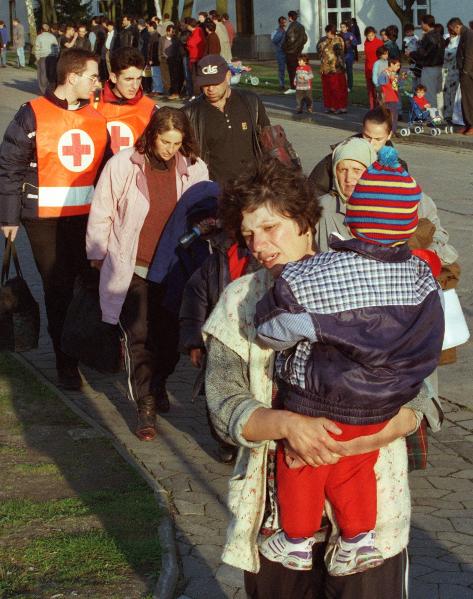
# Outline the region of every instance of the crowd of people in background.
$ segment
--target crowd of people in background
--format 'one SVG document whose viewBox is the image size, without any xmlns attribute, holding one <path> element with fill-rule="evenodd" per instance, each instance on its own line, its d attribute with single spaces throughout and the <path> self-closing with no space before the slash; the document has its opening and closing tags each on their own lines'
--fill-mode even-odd
<svg viewBox="0 0 473 599">
<path fill-rule="evenodd" d="M 397 136 L 397 121 L 402 108 L 402 94 L 411 95 L 413 103 L 419 97 L 417 91 L 420 84 L 432 117 L 440 122 L 462 125 L 461 133 L 473 135 L 472 118 L 473 89 L 472 76 L 473 46 L 473 20 L 466 27 L 458 18 L 450 19 L 446 28 L 435 20 L 434 16 L 426 14 L 421 17 L 418 29 L 411 23 L 405 25 L 402 40 L 398 26 L 390 25 L 377 32 L 373 26 L 367 26 L 364 31 L 364 69 L 369 105 L 371 109 L 382 103 L 391 113 L 393 120 L 393 131 Z M 340 22 L 339 28 L 334 24 L 328 24 L 325 28 L 325 34 L 316 45 L 317 56 L 320 61 L 320 72 L 322 87 L 322 98 L 325 112 L 339 114 L 347 113 L 349 94 L 354 88 L 353 65 L 359 60 L 358 47 L 362 45 L 361 33 L 356 18 Z M 304 27 L 297 20 L 297 12 L 289 11 L 287 20 L 285 16 L 279 17 L 277 28 L 271 33 L 271 40 L 277 62 L 279 88 L 286 94 L 296 93 L 298 82 L 295 70 L 300 63 L 307 38 Z M 296 112 L 301 113 L 301 104 L 296 101 Z M 290 85 L 286 89 L 286 68 Z M 308 89 L 308 84 L 302 83 L 299 76 L 299 84 Z M 307 60 L 305 68 L 310 67 Z"/>
<path fill-rule="evenodd" d="M 101 82 L 105 82 L 111 73 L 110 56 L 115 49 L 126 47 L 137 48 L 145 60 L 143 90 L 153 96 L 167 96 L 170 100 L 191 98 L 200 92 L 195 85 L 196 65 L 202 57 L 211 54 L 219 54 L 229 63 L 232 59 L 232 47 L 235 36 L 235 30 L 228 14 L 220 14 L 215 10 L 199 13 L 197 19 L 186 17 L 180 22 L 173 23 L 166 12 L 161 19 L 156 16 L 146 19 L 136 19 L 127 14 L 122 17 L 120 26 L 115 22 L 100 16 L 94 16 L 90 21 L 78 23 L 42 23 L 32 50 L 36 60 L 38 75 L 38 83 L 41 93 L 45 92 L 47 86 L 55 84 L 56 63 L 61 53 L 72 48 L 80 48 L 90 51 L 99 58 L 99 76 Z M 25 35 L 24 26 L 14 18 L 11 40 L 5 23 L 0 20 L 0 67 L 7 67 L 7 47 L 11 41 L 16 53 L 18 67 L 25 67 Z"/>
</svg>

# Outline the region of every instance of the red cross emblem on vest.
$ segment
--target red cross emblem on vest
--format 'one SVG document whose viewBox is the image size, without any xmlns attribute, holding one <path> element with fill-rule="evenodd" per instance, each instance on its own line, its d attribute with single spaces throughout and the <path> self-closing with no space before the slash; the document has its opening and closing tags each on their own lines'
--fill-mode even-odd
<svg viewBox="0 0 473 599">
<path fill-rule="evenodd" d="M 111 149 L 114 154 L 123 149 L 131 147 L 134 143 L 134 135 L 132 129 L 125 123 L 121 121 L 111 121 L 107 123 L 107 128 L 109 132 L 111 140 Z"/>
<path fill-rule="evenodd" d="M 86 170 L 90 165 L 94 158 L 95 150 L 93 141 L 89 135 L 85 131 L 78 129 L 73 129 L 64 133 L 61 137 L 58 144 L 58 156 L 61 163 L 65 168 L 73 172 L 80 172 Z"/>
</svg>

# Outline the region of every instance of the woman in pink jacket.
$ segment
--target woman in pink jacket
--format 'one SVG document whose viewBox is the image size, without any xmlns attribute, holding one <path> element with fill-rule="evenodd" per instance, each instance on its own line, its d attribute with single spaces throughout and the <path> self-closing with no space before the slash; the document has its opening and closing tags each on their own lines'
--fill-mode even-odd
<svg viewBox="0 0 473 599">
<path fill-rule="evenodd" d="M 164 292 L 163 285 L 150 282 L 146 277 L 165 225 L 184 191 L 196 183 L 209 179 L 207 166 L 197 155 L 196 145 L 186 115 L 178 109 L 164 107 L 154 113 L 147 127 L 134 146 L 118 153 L 105 164 L 94 194 L 87 229 L 87 255 L 93 267 L 100 269 L 100 300 L 103 321 L 112 324 L 119 324 L 125 341 L 127 370 L 129 379 L 129 392 L 138 409 L 138 424 L 136 434 L 142 440 L 152 440 L 156 435 L 156 411 L 165 412 L 169 410 L 169 400 L 165 385 L 167 377 L 172 373 L 178 361 L 178 319 L 161 305 Z"/>
</svg>

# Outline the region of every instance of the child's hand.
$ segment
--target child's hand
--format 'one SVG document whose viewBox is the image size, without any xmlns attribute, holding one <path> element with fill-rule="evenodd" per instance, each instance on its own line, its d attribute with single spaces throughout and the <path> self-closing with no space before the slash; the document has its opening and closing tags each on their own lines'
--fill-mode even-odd
<svg viewBox="0 0 473 599">
<path fill-rule="evenodd" d="M 286 442 L 284 445 L 284 449 L 286 465 L 291 469 L 299 468 L 307 465 L 305 461 L 296 454 L 290 447 Z"/>
<path fill-rule="evenodd" d="M 192 365 L 197 368 L 201 368 L 203 359 L 204 354 L 204 350 L 203 350 L 199 348 L 195 348 L 190 350 L 190 357 Z"/>
</svg>

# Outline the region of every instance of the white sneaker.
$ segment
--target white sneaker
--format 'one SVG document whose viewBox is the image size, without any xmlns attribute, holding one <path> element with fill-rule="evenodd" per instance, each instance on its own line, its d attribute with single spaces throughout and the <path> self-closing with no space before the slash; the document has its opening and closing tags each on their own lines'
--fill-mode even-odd
<svg viewBox="0 0 473 599">
<path fill-rule="evenodd" d="M 283 93 L 286 95 L 295 94 L 297 90 L 290 88 L 288 89 Z"/>
<path fill-rule="evenodd" d="M 281 563 L 284 567 L 294 570 L 312 570 L 312 547 L 315 541 L 314 537 L 297 539 L 288 538 L 283 531 L 279 531 L 262 541 L 259 547 L 261 554 L 271 561 Z"/>
<path fill-rule="evenodd" d="M 327 568 L 331 576 L 342 576 L 349 575 L 379 566 L 384 562 L 382 555 L 375 546 L 375 531 L 372 530 L 366 533 L 362 533 L 352 538 L 347 538 L 339 537 L 336 544 L 331 552 L 326 557 Z"/>
</svg>

